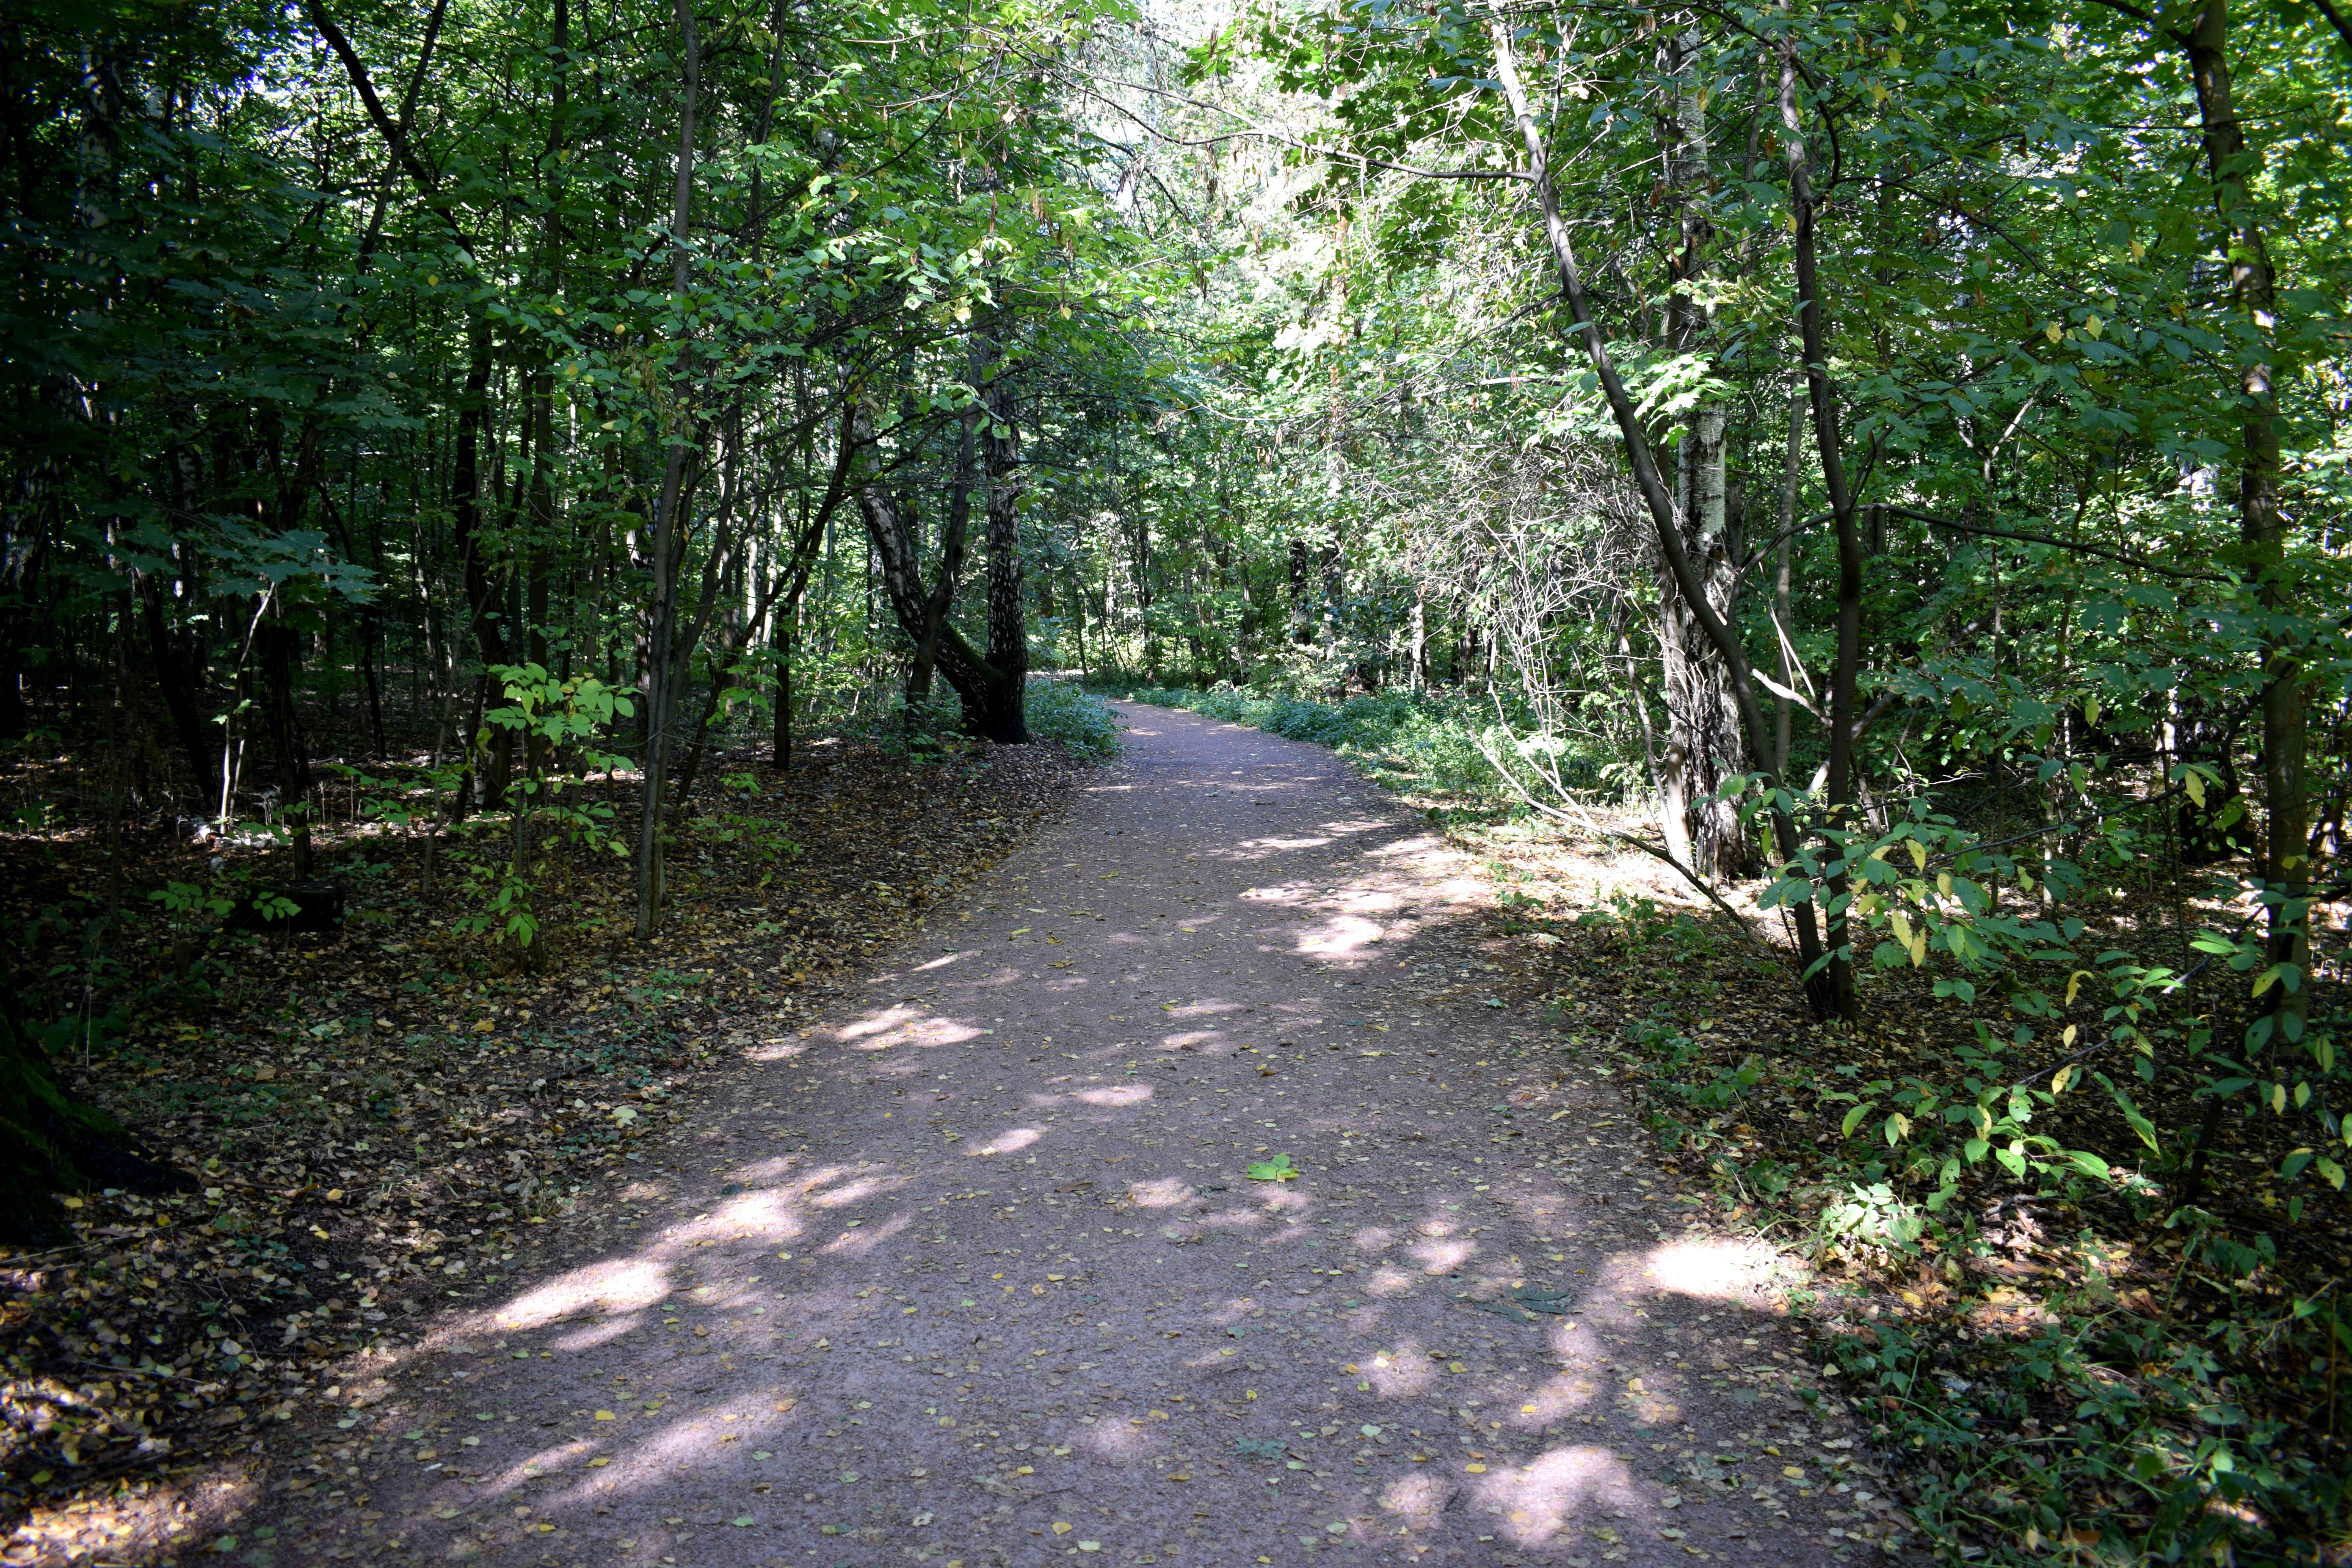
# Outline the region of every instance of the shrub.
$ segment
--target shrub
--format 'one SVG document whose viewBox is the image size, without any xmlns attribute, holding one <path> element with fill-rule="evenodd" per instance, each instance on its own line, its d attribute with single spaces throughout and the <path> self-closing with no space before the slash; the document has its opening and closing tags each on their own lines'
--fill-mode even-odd
<svg viewBox="0 0 2352 1568">
<path fill-rule="evenodd" d="M 1288 738 L 1328 746 L 1391 790 L 1465 805 L 1493 805 L 1511 797 L 1477 746 L 1479 728 L 1493 717 L 1469 700 L 1450 693 L 1389 691 L 1360 695 L 1335 704 L 1224 686 L 1205 689 L 1120 686 L 1115 689 L 1129 700 L 1185 710 Z M 1566 770 L 1583 783 L 1591 769 L 1580 761 Z"/>
<path fill-rule="evenodd" d="M 1116 755 L 1120 748 L 1118 721 L 1106 703 L 1074 683 L 1052 679 L 1034 679 L 1028 684 L 1025 699 L 1025 720 L 1033 737 L 1055 742 L 1081 755 L 1098 760 Z"/>
</svg>

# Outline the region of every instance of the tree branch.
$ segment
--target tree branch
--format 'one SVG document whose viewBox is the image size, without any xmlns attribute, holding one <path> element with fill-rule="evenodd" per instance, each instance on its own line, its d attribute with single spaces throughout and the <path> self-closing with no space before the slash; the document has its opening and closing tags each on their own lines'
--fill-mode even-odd
<svg viewBox="0 0 2352 1568">
<path fill-rule="evenodd" d="M 453 212 L 438 198 L 436 179 L 415 155 L 403 120 L 395 120 L 385 109 L 366 66 L 341 30 L 326 13 L 320 0 L 305 0 L 305 9 L 313 26 L 341 61 L 357 94 L 396 163 L 416 184 L 428 207 L 439 216 L 469 258 L 478 254 Z"/>
<path fill-rule="evenodd" d="M 1958 521 L 1885 503 L 1871 503 L 1888 513 L 1968 534 L 2008 540 L 2099 556 L 2143 571 L 2178 580 L 2225 583 L 2230 579 L 2219 574 L 2161 565 L 2119 551 L 2095 544 L 2063 541 L 2045 536 Z"/>
</svg>

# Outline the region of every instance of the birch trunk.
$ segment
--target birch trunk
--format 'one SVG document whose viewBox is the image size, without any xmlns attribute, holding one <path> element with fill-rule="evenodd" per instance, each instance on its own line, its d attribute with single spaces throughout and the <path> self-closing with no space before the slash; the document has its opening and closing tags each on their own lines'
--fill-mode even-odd
<svg viewBox="0 0 2352 1568">
<path fill-rule="evenodd" d="M 1668 721 L 1660 773 L 1661 826 L 1670 852 L 1702 876 L 1727 880 L 1752 874 L 1755 858 L 1734 805 L 1714 798 L 1725 781 L 1748 771 L 1727 670 L 1662 559 L 1660 563 L 1662 684 Z M 1713 227 L 1706 205 L 1709 160 L 1705 84 L 1697 78 L 1704 40 L 1696 26 L 1671 30 L 1662 49 L 1662 67 L 1680 84 L 1663 128 L 1665 179 L 1679 213 L 1676 247 L 1670 258 L 1669 346 L 1681 354 L 1711 354 L 1714 336 L 1711 309 L 1694 288 L 1706 273 Z M 1727 514 L 1725 412 L 1718 399 L 1703 398 L 1687 415 L 1677 457 L 1675 510 L 1681 542 L 1714 616 L 1727 626 L 1735 621 L 1736 571 Z"/>
</svg>

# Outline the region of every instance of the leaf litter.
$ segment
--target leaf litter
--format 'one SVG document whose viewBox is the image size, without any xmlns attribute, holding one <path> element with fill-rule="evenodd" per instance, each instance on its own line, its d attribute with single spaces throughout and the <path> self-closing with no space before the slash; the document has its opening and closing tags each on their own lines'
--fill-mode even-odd
<svg viewBox="0 0 2352 1568">
<path fill-rule="evenodd" d="M 732 763 L 757 788 L 730 788 L 680 835 L 665 932 L 644 950 L 616 934 L 556 931 L 537 973 L 453 929 L 423 887 L 425 841 L 358 822 L 320 826 L 321 863 L 351 888 L 352 923 L 341 940 L 315 944 L 217 935 L 205 962 L 212 994 L 162 987 L 100 1055 L 60 1064 L 68 1091 L 108 1109 L 152 1152 L 194 1178 L 191 1192 L 147 1195 L 116 1188 L 65 1201 L 77 1243 L 44 1252 L 0 1251 L 0 1519 L 12 1562 L 65 1560 L 100 1542 L 189 1545 L 205 1510 L 181 1493 L 208 1456 L 251 1445 L 261 1428 L 318 1401 L 349 1407 L 347 1431 L 387 1392 L 368 1368 L 434 1308 L 472 1298 L 530 1267 L 544 1226 L 635 1162 L 642 1140 L 695 1119 L 698 1077 L 795 1027 L 865 955 L 887 945 L 1062 810 L 1083 763 L 1056 746 L 980 747 L 941 764 L 914 767 L 871 746 L 811 746 L 789 775 Z M 58 900 L 49 944 L 63 950 L 107 876 L 98 834 L 0 842 L 0 861 L 22 895 Z M 125 870 L 131 889 L 204 878 L 206 848 L 162 843 Z M 583 857 L 573 869 L 585 906 L 622 910 L 629 894 L 625 862 Z"/>
</svg>

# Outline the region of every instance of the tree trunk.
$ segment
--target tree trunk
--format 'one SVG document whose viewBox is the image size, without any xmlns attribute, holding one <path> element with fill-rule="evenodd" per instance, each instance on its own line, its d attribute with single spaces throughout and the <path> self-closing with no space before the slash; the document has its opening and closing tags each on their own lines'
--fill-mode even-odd
<svg viewBox="0 0 2352 1568">
<path fill-rule="evenodd" d="M 793 759 L 793 626 L 798 606 L 778 606 L 773 613 L 772 641 L 776 661 L 777 679 L 773 718 L 772 766 L 779 771 L 789 771 Z"/>
<path fill-rule="evenodd" d="M 195 700 L 194 681 L 173 645 L 164 616 L 162 581 L 155 574 L 142 574 L 140 584 L 142 615 L 155 677 L 180 742 L 190 763 L 194 784 L 201 795 L 210 767 L 210 759 Z"/>
<path fill-rule="evenodd" d="M 665 794 L 672 716 L 677 694 L 677 588 L 687 533 L 682 518 L 689 449 L 681 432 L 671 436 L 654 520 L 651 584 L 643 700 L 645 721 L 639 829 L 635 860 L 636 889 L 635 938 L 650 941 L 657 926 L 665 894 Z M 692 0 L 675 0 L 675 15 L 681 39 L 682 100 L 680 136 L 676 163 L 672 224 L 672 296 L 682 300 L 690 282 L 691 255 L 687 244 L 691 216 L 697 112 L 701 57 Z M 691 345 L 682 356 L 681 374 L 691 374 Z"/>
<path fill-rule="evenodd" d="M 978 427 L 983 416 L 976 406 L 961 421 L 941 550 L 941 563 L 937 585 L 924 599 L 920 624 L 908 629 L 915 643 L 914 658 L 904 691 L 909 708 L 929 699 L 942 637 L 950 629 L 947 623 L 956 598 L 968 540 L 971 493 L 978 480 L 977 450 Z M 910 562 L 917 547 L 903 510 L 893 514 L 898 521 Z"/>
<path fill-rule="evenodd" d="M 1809 158 L 1797 99 L 1797 59 L 1792 40 L 1782 43 L 1780 104 L 1795 227 L 1793 256 L 1806 383 L 1820 463 L 1834 521 L 1838 565 L 1836 645 L 1831 684 L 1831 715 L 1826 786 L 1828 824 L 1832 836 L 1854 830 L 1856 712 L 1863 559 L 1854 501 L 1844 475 L 1836 404 L 1828 375 L 1828 352 L 1816 258 L 1816 214 L 1811 188 Z M 1846 913 L 1848 885 L 1843 856 L 1833 838 L 1824 856 L 1823 885 L 1829 899 L 1825 974 L 1836 1011 L 1850 1023 L 1859 1021 Z"/>
<path fill-rule="evenodd" d="M 1659 626 L 1663 696 L 1668 713 L 1660 767 L 1662 824 L 1670 851 L 1704 877 L 1730 879 L 1752 874 L 1754 859 L 1735 804 L 1714 798 L 1725 780 L 1747 772 L 1747 748 L 1741 743 L 1738 712 L 1724 662 L 1704 633 L 1669 571 L 1662 580 Z M 1678 460 L 1678 510 L 1684 546 L 1714 615 L 1727 626 L 1735 620 L 1736 563 L 1727 536 L 1725 487 L 1725 416 L 1719 406 L 1696 410 L 1686 425 Z"/>
<path fill-rule="evenodd" d="M 991 343 L 985 351 L 990 374 L 982 393 L 985 416 L 980 445 L 986 481 L 985 510 L 988 651 L 983 703 L 970 726 L 985 738 L 1000 743 L 1026 743 L 1025 694 L 1028 666 L 1024 564 L 1019 540 L 1020 451 L 1012 398 L 998 372 L 1001 364 Z"/>
<path fill-rule="evenodd" d="M 2297 606 L 2285 560 L 2287 524 L 2280 505 L 2281 450 L 2272 358 L 2276 333 L 2277 277 L 2249 187 L 2259 173 L 2260 155 L 2250 153 L 2235 109 L 2228 54 L 2228 0 L 2208 0 L 2193 31 L 2181 39 L 2198 93 L 2204 144 L 2221 221 L 2232 238 L 2229 249 L 2236 296 L 2265 352 L 2239 370 L 2241 539 L 2248 564 L 2254 570 L 2265 631 L 2261 704 L 2264 802 L 2262 868 L 2263 881 L 2293 900 L 2307 891 L 2309 807 L 2306 771 L 2308 679 L 2299 642 L 2289 625 Z M 2308 970 L 2307 924 L 2301 908 L 2273 904 L 2269 931 L 2270 961 Z M 2308 1005 L 2307 988 L 2281 984 L 2269 991 L 2275 1026 L 2290 1042 L 2300 1038 Z"/>
<path fill-rule="evenodd" d="M 1428 647 L 1425 585 L 1417 583 L 1411 623 L 1410 687 L 1416 694 L 1424 689 L 1428 679 Z"/>
<path fill-rule="evenodd" d="M 459 558 L 470 631 L 484 666 L 513 662 L 499 618 L 498 584 L 489 569 L 481 535 L 481 480 L 479 457 L 482 434 L 487 422 L 488 389 L 492 369 L 491 339 L 487 318 L 477 318 L 469 329 L 468 366 L 459 402 L 450 481 L 454 542 Z M 480 774 L 486 785 L 482 804 L 492 808 L 499 803 L 507 771 L 508 731 L 492 739 L 493 755 L 488 771 Z M 469 758 L 477 738 L 470 731 L 460 739 L 468 751 L 470 775 L 481 765 Z"/>
<path fill-rule="evenodd" d="M 1735 805 L 1714 798 L 1725 781 L 1748 771 L 1738 711 L 1724 663 L 1685 602 L 1671 570 L 1661 570 L 1659 622 L 1663 691 L 1668 720 L 1660 770 L 1662 826 L 1670 852 L 1703 877 L 1732 879 L 1753 873 L 1755 860 Z M 1667 30 L 1661 50 L 1663 71 L 1681 83 L 1664 129 L 1665 180 L 1679 210 L 1679 234 L 1669 261 L 1668 346 L 1681 354 L 1711 351 L 1712 311 L 1692 290 L 1707 269 L 1713 226 L 1706 206 L 1709 153 L 1703 91 L 1696 75 L 1704 39 L 1694 26 Z M 1676 513 L 1683 548 L 1699 577 L 1711 611 L 1726 626 L 1734 623 L 1737 573 L 1727 513 L 1725 412 L 1711 396 L 1689 411 L 1677 455 Z"/>
<path fill-rule="evenodd" d="M 264 615 L 255 635 L 256 651 L 263 679 L 265 719 L 278 766 L 280 805 L 292 826 L 293 881 L 306 881 L 312 876 L 312 848 L 309 805 L 311 774 L 294 701 L 293 674 L 298 657 L 298 634 L 286 622 L 275 604 Z"/>
<path fill-rule="evenodd" d="M 1773 608 L 1782 689 L 1794 691 L 1798 675 L 1790 637 L 1793 539 L 1801 488 L 1805 397 L 1801 387 L 1790 398 L 1781 492 L 1777 523 Z M 1790 765 L 1792 702 L 1787 696 L 1776 697 L 1773 745 L 1770 764 L 1775 773 L 1786 778 Z"/>
</svg>

